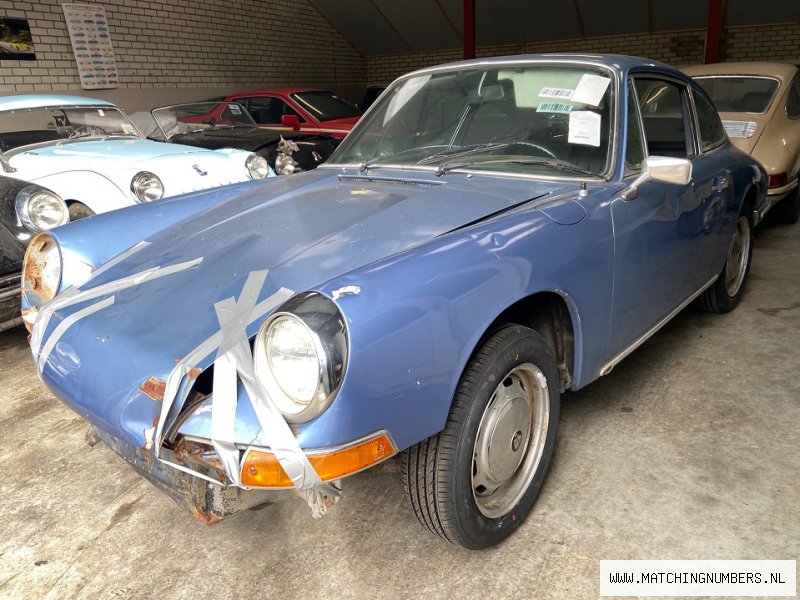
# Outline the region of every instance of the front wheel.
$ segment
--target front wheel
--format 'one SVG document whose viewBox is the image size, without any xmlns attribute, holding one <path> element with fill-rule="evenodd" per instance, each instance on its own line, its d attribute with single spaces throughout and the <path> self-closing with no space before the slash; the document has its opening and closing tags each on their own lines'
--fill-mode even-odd
<svg viewBox="0 0 800 600">
<path fill-rule="evenodd" d="M 70 204 L 68 209 L 69 213 L 70 221 L 77 221 L 77 220 L 93 216 L 96 214 L 90 208 L 81 202 L 75 202 Z"/>
<path fill-rule="evenodd" d="M 408 449 L 403 455 L 403 478 L 407 496 L 420 523 L 432 532 L 453 543 L 471 549 L 484 548 L 498 543 L 510 535 L 524 520 L 537 498 L 545 478 L 553 452 L 560 406 L 560 380 L 555 358 L 543 337 L 531 329 L 517 325 L 508 325 L 500 329 L 486 341 L 471 360 L 458 386 L 444 431 Z"/>
<path fill-rule="evenodd" d="M 749 273 L 753 249 L 752 222 L 748 214 L 744 214 L 739 217 L 731 239 L 725 264 L 718 278 L 698 299 L 698 306 L 707 312 L 718 313 L 724 313 L 732 311 L 738 304 L 742 296 Z"/>
</svg>

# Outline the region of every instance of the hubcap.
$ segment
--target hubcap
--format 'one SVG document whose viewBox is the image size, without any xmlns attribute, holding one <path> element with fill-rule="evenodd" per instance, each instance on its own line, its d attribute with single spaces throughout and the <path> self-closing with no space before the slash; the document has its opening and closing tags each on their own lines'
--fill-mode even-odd
<svg viewBox="0 0 800 600">
<path fill-rule="evenodd" d="M 473 452 L 472 483 L 473 496 L 480 512 L 488 518 L 499 518 L 513 509 L 527 490 L 535 474 L 543 452 L 549 421 L 549 396 L 546 378 L 541 370 L 533 364 L 527 363 L 516 367 L 506 375 L 495 389 L 484 411 L 478 430 Z"/>
<path fill-rule="evenodd" d="M 751 239 L 749 222 L 746 217 L 740 217 L 737 223 L 728 253 L 725 272 L 725 279 L 726 291 L 729 297 L 733 298 L 737 295 L 742 285 L 745 276 L 750 250 Z"/>
</svg>

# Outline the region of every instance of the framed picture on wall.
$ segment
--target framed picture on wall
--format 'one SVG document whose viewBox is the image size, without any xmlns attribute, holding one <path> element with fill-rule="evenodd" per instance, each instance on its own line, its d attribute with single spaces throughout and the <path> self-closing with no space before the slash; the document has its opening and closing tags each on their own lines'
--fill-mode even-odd
<svg viewBox="0 0 800 600">
<path fill-rule="evenodd" d="M 0 17 L 0 60 L 36 60 L 29 22 L 25 19 Z"/>
</svg>

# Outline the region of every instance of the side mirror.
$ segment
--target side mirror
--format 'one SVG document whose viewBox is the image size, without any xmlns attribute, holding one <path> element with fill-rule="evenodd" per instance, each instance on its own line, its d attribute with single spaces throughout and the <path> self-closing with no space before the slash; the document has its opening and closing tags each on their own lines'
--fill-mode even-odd
<svg viewBox="0 0 800 600">
<path fill-rule="evenodd" d="M 639 187 L 649 180 L 677 185 L 687 185 L 691 182 L 692 174 L 692 164 L 688 159 L 662 156 L 650 156 L 644 161 L 642 166 L 643 170 L 641 175 L 634 180 L 627 189 L 621 193 L 622 200 L 629 201 L 637 197 Z"/>
<path fill-rule="evenodd" d="M 287 127 L 291 127 L 295 131 L 300 131 L 300 123 L 299 118 L 295 115 L 291 115 L 287 114 L 282 116 L 281 122 L 283 126 Z"/>
</svg>

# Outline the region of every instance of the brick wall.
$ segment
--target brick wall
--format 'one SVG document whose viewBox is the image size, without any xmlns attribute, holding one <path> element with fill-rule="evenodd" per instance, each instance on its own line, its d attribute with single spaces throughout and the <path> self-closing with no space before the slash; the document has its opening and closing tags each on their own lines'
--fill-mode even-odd
<svg viewBox="0 0 800 600">
<path fill-rule="evenodd" d="M 305 0 L 195 0 L 179 3 L 172 0 L 106 0 L 98 3 L 105 7 L 120 78 L 120 91 L 86 91 L 87 95 L 118 100 L 129 110 L 163 102 L 162 97 L 201 98 L 216 90 L 229 91 L 261 86 L 314 85 L 362 88 L 364 80 L 364 58 Z M 67 91 L 82 94 L 60 0 L 44 0 L 37 2 L 0 0 L 0 15 L 29 19 L 37 61 L 0 61 L 0 93 Z"/>
<path fill-rule="evenodd" d="M 480 57 L 533 53 L 562 52 L 613 53 L 643 56 L 678 66 L 702 63 L 704 54 L 705 29 L 650 34 L 642 34 L 551 42 L 478 47 L 476 54 Z M 794 61 L 800 63 L 800 22 L 767 26 L 727 28 L 723 33 L 721 41 L 721 58 L 726 61 Z M 384 84 L 409 71 L 461 59 L 463 53 L 459 50 L 448 51 L 375 56 L 366 58 L 366 77 L 369 85 L 379 85 Z"/>
</svg>

